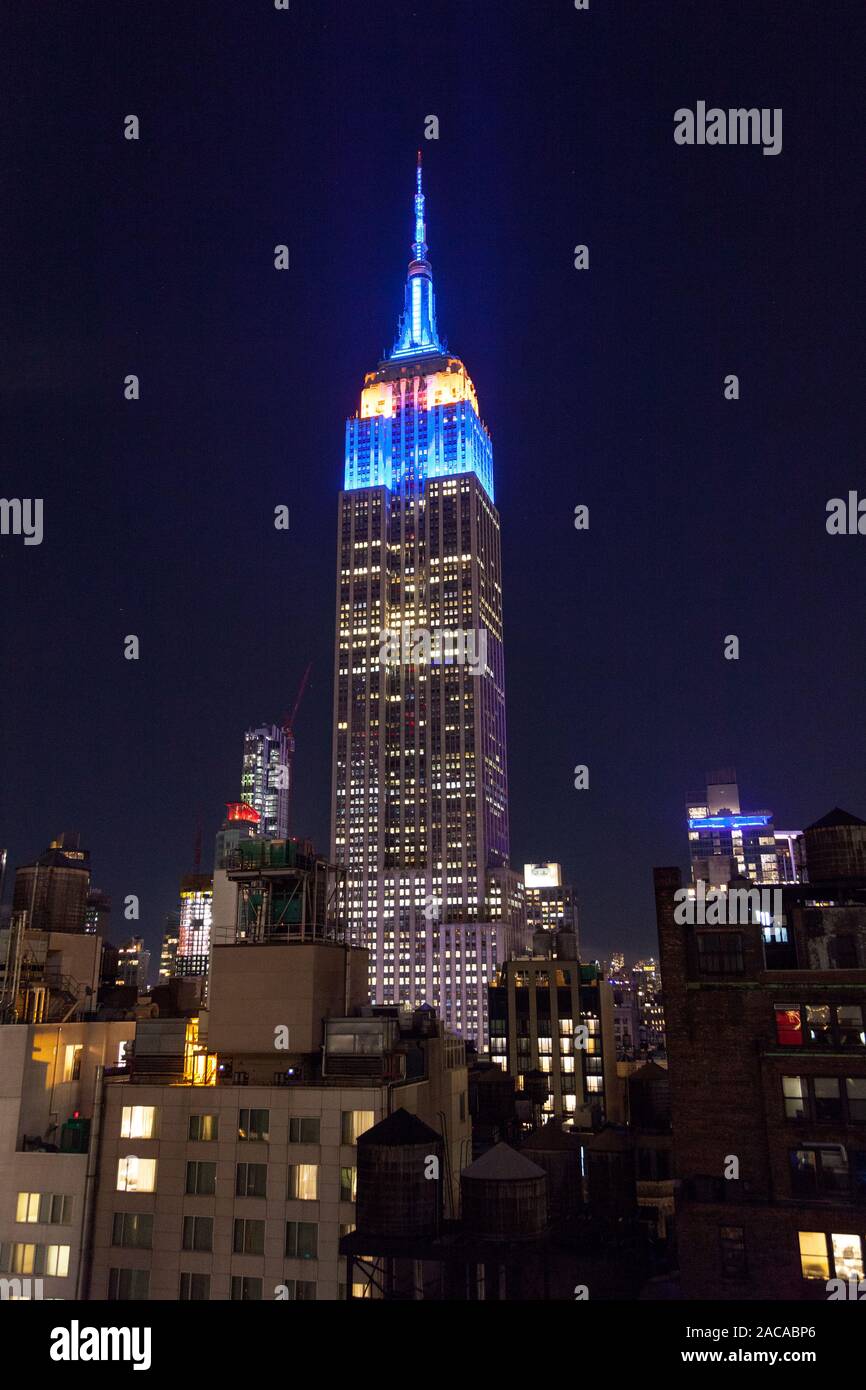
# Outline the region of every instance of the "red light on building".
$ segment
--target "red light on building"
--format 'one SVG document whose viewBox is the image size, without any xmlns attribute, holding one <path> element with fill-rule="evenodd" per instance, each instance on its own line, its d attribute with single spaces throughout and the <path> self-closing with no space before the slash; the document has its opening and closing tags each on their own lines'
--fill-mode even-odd
<svg viewBox="0 0 866 1390">
<path fill-rule="evenodd" d="M 257 824 L 261 821 L 261 815 L 254 808 L 246 803 L 240 802 L 226 803 L 227 815 L 227 821 L 232 822 L 242 821 Z"/>
<path fill-rule="evenodd" d="M 802 1046 L 803 1038 L 801 1014 L 799 1010 L 777 1007 L 775 1011 L 777 1042 L 784 1046 Z"/>
</svg>

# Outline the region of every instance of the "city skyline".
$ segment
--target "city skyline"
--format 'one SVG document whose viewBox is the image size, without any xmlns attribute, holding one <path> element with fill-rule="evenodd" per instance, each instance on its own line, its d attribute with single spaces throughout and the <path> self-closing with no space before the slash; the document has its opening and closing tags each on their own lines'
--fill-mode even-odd
<svg viewBox="0 0 866 1390">
<path fill-rule="evenodd" d="M 29 1360 L 118 1362 L 162 1375 L 182 1344 L 199 1379 L 219 1364 L 232 1316 L 257 1364 L 284 1359 L 286 1330 L 408 1316 L 416 1359 L 424 1312 L 512 1326 L 518 1305 L 562 1304 L 591 1339 L 598 1371 L 703 1363 L 850 1363 L 855 1332 L 828 1303 L 866 1300 L 866 765 L 864 605 L 866 369 L 862 88 L 866 17 L 862 0 L 620 4 L 613 0 L 211 0 L 138 6 L 12 6 L 0 50 L 5 355 L 0 363 L 0 654 L 0 1302 L 28 1303 Z"/>
<path fill-rule="evenodd" d="M 842 268 L 856 262 L 856 219 L 845 184 L 821 197 L 814 170 L 830 181 L 855 137 L 828 121 L 804 32 L 790 28 L 791 68 L 815 74 L 799 86 L 774 65 L 779 28 L 766 16 L 706 16 L 701 54 L 681 50 L 671 15 L 612 16 L 586 49 L 568 5 L 540 26 L 519 6 L 506 6 L 469 83 L 450 50 L 478 51 L 473 17 L 456 5 L 445 29 L 419 18 L 435 80 L 419 92 L 413 38 L 385 2 L 359 30 L 353 56 L 332 46 L 340 6 L 325 1 L 290 20 L 310 59 L 286 98 L 286 53 L 220 3 L 209 8 L 207 32 L 193 14 L 166 17 L 171 53 L 198 52 L 196 70 L 170 58 L 172 91 L 142 70 L 139 103 L 158 122 L 137 145 L 106 134 L 132 100 L 117 80 L 104 89 L 96 136 L 86 84 L 61 72 L 87 72 L 86 36 L 71 30 L 61 53 L 38 13 L 26 20 L 64 119 L 34 123 L 9 250 L 17 274 L 8 321 L 22 348 L 9 385 L 19 406 L 7 442 L 10 492 L 31 493 L 34 460 L 46 503 L 43 545 L 2 540 L 12 603 L 2 614 L 5 659 L 36 681 L 6 681 L 2 696 L 4 799 L 0 814 L 11 866 L 30 861 L 63 829 L 78 829 L 91 851 L 95 879 L 116 905 L 135 892 L 151 952 L 192 856 L 200 808 L 206 853 L 237 786 L 237 743 L 244 729 L 279 721 L 311 660 L 314 668 L 296 730 L 294 832 L 328 846 L 334 501 L 342 465 L 341 419 L 388 328 L 405 260 L 406 167 L 423 147 L 442 321 L 454 352 L 467 354 L 497 451 L 496 505 L 502 513 L 511 861 L 558 860 L 579 896 L 585 950 L 602 956 L 610 930 L 636 955 L 653 949 L 652 865 L 685 862 L 682 803 L 708 766 L 737 764 L 745 804 L 772 806 L 780 825 L 806 826 L 838 803 L 858 815 L 866 808 L 864 737 L 855 699 L 865 673 L 858 634 L 858 540 L 826 533 L 825 501 L 849 490 L 860 371 L 839 349 L 839 307 L 851 291 Z M 775 87 L 765 104 L 786 107 L 781 155 L 676 147 L 670 118 L 694 94 L 728 89 L 732 69 L 745 90 Z M 521 91 L 500 80 L 523 51 L 552 76 L 533 122 L 524 122 Z M 55 263 L 48 193 L 63 204 L 68 242 L 99 250 L 74 265 Z M 137 22 L 104 20 L 130 73 L 153 43 Z M 261 74 L 260 92 L 232 83 L 229 53 L 251 42 Z M 339 113 L 363 109 L 370 83 L 391 95 L 373 114 L 378 172 L 370 174 L 371 124 Z M 604 79 L 606 65 L 633 63 L 632 104 L 619 106 Z M 803 228 L 823 250 L 820 276 L 803 274 Z M 187 130 L 201 81 L 223 101 Z M 739 663 L 723 660 L 723 638 L 735 631 L 743 641 Z M 138 664 L 122 658 L 128 632 L 142 637 Z M 32 102 L 27 75 L 14 72 L 9 92 Z M 739 373 L 741 400 L 724 400 L 723 376 Z M 816 707 L 825 714 L 821 740 L 804 740 Z M 274 271 L 274 244 L 290 246 L 290 270 Z M 141 400 L 123 399 L 127 373 L 140 375 Z M 273 507 L 290 508 L 289 531 L 273 531 Z M 574 270 L 575 244 L 589 246 L 590 271 Z M 756 595 L 780 594 L 769 626 Z M 439 113 L 439 140 L 424 140 L 426 113 Z M 590 767 L 589 790 L 573 790 L 575 765 Z M 101 203 L 106 176 L 121 190 L 110 210 Z M 590 506 L 590 530 L 573 529 L 578 504 Z M 168 140 L 177 157 L 150 167 Z M 651 80 L 640 55 L 658 54 Z M 761 231 L 746 236 L 743 208 Z"/>
</svg>

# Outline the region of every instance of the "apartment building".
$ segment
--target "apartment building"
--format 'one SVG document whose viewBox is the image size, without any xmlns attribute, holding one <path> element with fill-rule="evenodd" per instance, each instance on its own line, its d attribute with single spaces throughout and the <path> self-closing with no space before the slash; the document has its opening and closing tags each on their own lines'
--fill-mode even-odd
<svg viewBox="0 0 866 1390">
<path fill-rule="evenodd" d="M 91 1299 L 250 1300 L 272 1299 L 331 1300 L 347 1296 L 338 1241 L 354 1228 L 358 1137 L 401 1107 L 446 1135 L 445 1203 L 451 1211 L 458 1195 L 453 1185 L 471 1143 L 464 1044 L 446 1031 L 431 1009 L 409 1013 L 367 1006 L 368 953 L 332 940 L 269 941 L 214 947 L 209 1013 L 206 1018 L 140 1020 L 128 1075 L 106 1084 L 88 1295 Z"/>
</svg>

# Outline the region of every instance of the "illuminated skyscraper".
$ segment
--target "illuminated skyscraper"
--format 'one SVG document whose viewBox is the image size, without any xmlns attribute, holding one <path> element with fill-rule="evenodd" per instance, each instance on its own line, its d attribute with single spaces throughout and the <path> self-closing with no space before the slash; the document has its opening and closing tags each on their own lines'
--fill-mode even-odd
<svg viewBox="0 0 866 1390">
<path fill-rule="evenodd" d="M 245 735 L 240 801 L 255 810 L 259 816 L 256 833 L 264 837 L 286 839 L 289 832 L 289 800 L 290 752 L 287 734 L 281 726 L 265 725 L 247 731 Z"/>
<path fill-rule="evenodd" d="M 175 973 L 179 976 L 199 976 L 207 974 L 208 969 L 213 913 L 213 881 L 210 875 L 193 873 L 185 876 L 181 882 L 179 923 Z"/>
<path fill-rule="evenodd" d="M 688 833 L 693 883 L 702 880 L 716 888 L 724 887 L 733 876 L 741 875 L 756 883 L 779 883 L 779 870 L 772 812 L 765 810 L 743 814 L 741 810 L 735 769 L 729 768 L 707 775 L 706 796 L 692 797 L 687 805 Z"/>
<path fill-rule="evenodd" d="M 347 421 L 344 489 L 339 500 L 332 804 L 332 859 L 348 867 L 350 932 L 371 950 L 371 994 L 376 1003 L 430 1003 L 466 1037 L 486 1036 L 486 981 L 496 959 L 504 959 L 522 922 L 522 883 L 508 867 L 509 846 L 499 517 L 494 504 L 492 443 L 479 413 L 476 392 L 461 360 L 449 354 L 437 328 L 431 265 L 427 258 L 425 207 L 419 156 L 414 203 L 414 235 L 403 309 L 393 350 L 364 381 L 359 412 Z"/>
<path fill-rule="evenodd" d="M 572 886 L 562 884 L 561 865 L 546 861 L 524 865 L 524 886 L 526 909 L 527 927 L 532 931 L 563 929 L 577 934 L 578 927 L 576 903 Z"/>
</svg>

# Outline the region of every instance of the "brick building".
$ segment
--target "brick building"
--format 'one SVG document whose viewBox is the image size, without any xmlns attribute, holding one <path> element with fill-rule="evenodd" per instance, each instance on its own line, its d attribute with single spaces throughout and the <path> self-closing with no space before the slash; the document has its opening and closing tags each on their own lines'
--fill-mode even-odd
<svg viewBox="0 0 866 1390">
<path fill-rule="evenodd" d="M 829 1279 L 863 1278 L 866 1247 L 866 880 L 858 875 L 856 858 L 833 855 L 822 835 L 824 860 L 849 869 L 846 877 L 781 887 L 771 921 L 757 908 L 743 921 L 707 926 L 677 921 L 682 883 L 679 869 L 656 869 L 655 884 L 671 1086 L 679 1259 L 683 1297 L 703 1299 L 825 1299 Z"/>
</svg>

